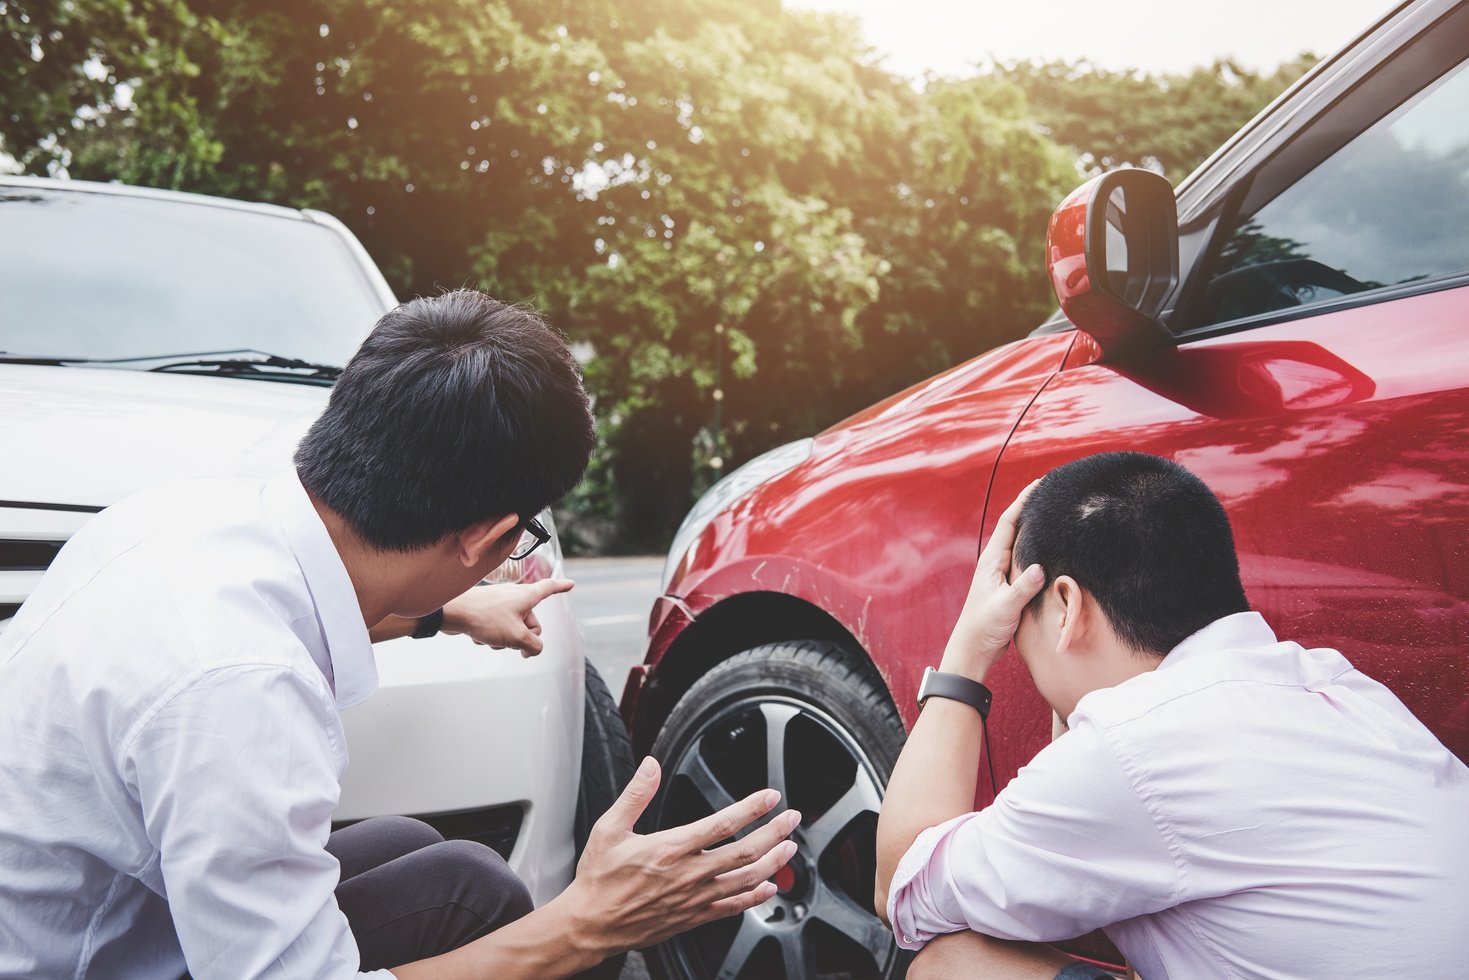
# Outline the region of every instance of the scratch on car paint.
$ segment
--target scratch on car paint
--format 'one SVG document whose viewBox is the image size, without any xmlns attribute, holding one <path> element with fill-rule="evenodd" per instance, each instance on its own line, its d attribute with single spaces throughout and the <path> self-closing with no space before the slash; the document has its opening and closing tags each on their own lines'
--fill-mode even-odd
<svg viewBox="0 0 1469 980">
<path fill-rule="evenodd" d="M 869 594 L 864 602 L 856 623 L 856 637 L 860 645 L 866 650 L 870 650 L 866 629 L 869 610 L 874 597 Z"/>
<path fill-rule="evenodd" d="M 751 577 L 752 581 L 758 584 L 760 573 L 766 565 L 768 563 L 762 560 L 751 573 Z"/>
</svg>

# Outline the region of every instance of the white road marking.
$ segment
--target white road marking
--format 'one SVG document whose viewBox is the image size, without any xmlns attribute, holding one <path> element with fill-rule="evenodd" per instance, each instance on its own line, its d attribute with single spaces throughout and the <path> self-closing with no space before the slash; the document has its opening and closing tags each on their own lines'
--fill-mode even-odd
<svg viewBox="0 0 1469 980">
<path fill-rule="evenodd" d="M 638 614 L 623 614 L 609 616 L 595 617 L 584 620 L 583 625 L 588 627 L 618 625 L 642 621 L 644 617 Z"/>
<path fill-rule="evenodd" d="M 577 578 L 573 573 L 570 577 L 577 583 L 575 591 L 583 592 L 594 591 L 626 590 L 631 591 L 646 591 L 656 594 L 660 582 L 658 578 L 640 579 L 609 579 L 588 581 Z"/>
</svg>

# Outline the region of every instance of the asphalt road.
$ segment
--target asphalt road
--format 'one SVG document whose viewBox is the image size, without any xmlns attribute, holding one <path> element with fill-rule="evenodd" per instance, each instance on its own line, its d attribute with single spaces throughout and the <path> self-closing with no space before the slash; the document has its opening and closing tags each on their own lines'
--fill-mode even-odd
<svg viewBox="0 0 1469 980">
<path fill-rule="evenodd" d="M 565 565 L 568 575 L 578 583 L 571 594 L 577 617 L 582 629 L 588 660 L 602 675 L 614 697 L 620 699 L 629 669 L 643 658 L 649 612 L 659 590 L 663 557 L 566 559 Z M 639 953 L 629 956 L 620 980 L 648 980 L 648 974 Z"/>
<path fill-rule="evenodd" d="M 614 697 L 620 699 L 629 669 L 642 660 L 645 649 L 648 616 L 659 589 L 663 558 L 651 557 L 566 559 L 566 572 L 576 583 L 571 598 L 583 633 L 587 658 L 602 675 Z"/>
</svg>

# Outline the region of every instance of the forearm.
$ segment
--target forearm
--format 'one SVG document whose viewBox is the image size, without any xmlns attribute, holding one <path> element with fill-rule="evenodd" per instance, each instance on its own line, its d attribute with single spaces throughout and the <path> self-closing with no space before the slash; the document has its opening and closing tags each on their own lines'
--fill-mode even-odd
<svg viewBox="0 0 1469 980">
<path fill-rule="evenodd" d="M 879 817 L 876 838 L 876 911 L 884 920 L 890 883 L 900 860 L 922 831 L 973 810 L 984 733 L 982 719 L 972 706 L 944 698 L 930 698 L 922 710 L 901 753 L 887 787 Z M 965 675 L 980 680 L 972 670 Z"/>
<path fill-rule="evenodd" d="M 449 953 L 393 968 L 391 972 L 400 980 L 556 980 L 589 969 L 620 950 L 609 947 L 599 940 L 593 923 L 576 914 L 569 895 L 563 895 L 518 920 Z"/>
</svg>

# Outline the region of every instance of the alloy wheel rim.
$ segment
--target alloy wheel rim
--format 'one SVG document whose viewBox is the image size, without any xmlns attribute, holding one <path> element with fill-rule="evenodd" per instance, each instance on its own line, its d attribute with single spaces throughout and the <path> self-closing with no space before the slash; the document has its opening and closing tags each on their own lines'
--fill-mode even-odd
<svg viewBox="0 0 1469 980">
<path fill-rule="evenodd" d="M 659 825 L 682 823 L 719 810 L 764 784 L 781 791 L 783 805 L 802 809 L 802 824 L 791 836 L 799 848 L 786 873 L 775 879 L 780 890 L 769 900 L 737 917 L 710 924 L 670 940 L 667 947 L 685 976 L 737 980 L 784 975 L 785 980 L 807 980 L 827 971 L 839 976 L 882 977 L 895 956 L 891 934 L 870 908 L 875 822 L 883 791 L 874 765 L 849 732 L 824 711 L 798 698 L 757 694 L 730 702 L 711 712 L 669 762 L 670 783 L 657 816 Z M 817 758 L 796 760 L 788 751 L 793 733 Z M 761 820 L 742 831 L 736 839 L 763 825 Z"/>
</svg>

